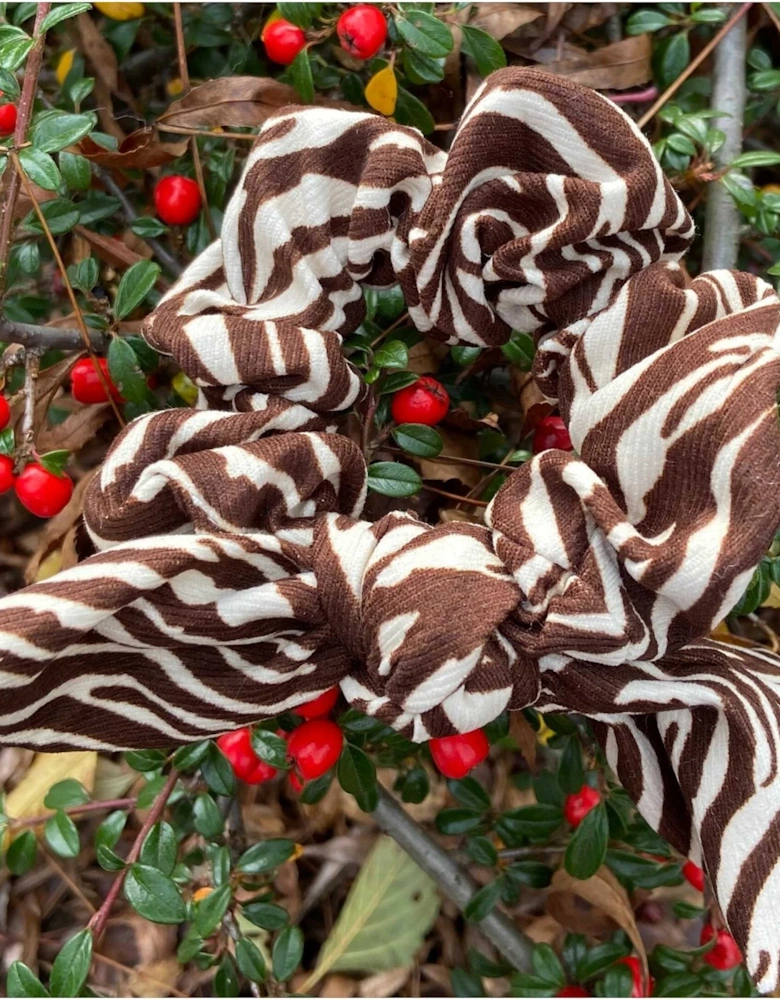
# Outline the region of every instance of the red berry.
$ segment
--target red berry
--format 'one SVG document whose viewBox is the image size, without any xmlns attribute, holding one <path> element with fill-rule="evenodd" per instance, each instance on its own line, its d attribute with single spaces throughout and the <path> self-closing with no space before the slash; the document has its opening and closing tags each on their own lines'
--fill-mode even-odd
<svg viewBox="0 0 780 1000">
<path fill-rule="evenodd" d="M 66 506 L 73 492 L 73 481 L 65 474 L 57 476 L 38 463 L 33 462 L 27 464 L 22 472 L 16 479 L 15 488 L 18 499 L 30 512 L 39 517 L 46 518 L 54 516 Z"/>
<path fill-rule="evenodd" d="M 547 416 L 540 420 L 535 430 L 533 439 L 532 448 L 534 455 L 549 449 L 556 449 L 568 451 L 572 451 L 572 442 L 563 420 L 558 416 Z"/>
<path fill-rule="evenodd" d="M 10 456 L 4 455 L 0 455 L 0 494 L 6 493 L 13 487 L 15 480 L 13 472 L 14 466 L 14 461 Z"/>
<path fill-rule="evenodd" d="M 588 991 L 581 986 L 572 984 L 566 986 L 555 995 L 558 997 L 590 997 L 591 995 Z"/>
<path fill-rule="evenodd" d="M 445 777 L 457 779 L 463 778 L 486 758 L 489 752 L 489 742 L 483 730 L 478 729 L 470 732 L 447 737 L 431 739 L 429 745 L 432 758 L 437 768 Z"/>
<path fill-rule="evenodd" d="M 78 401 L 85 404 L 102 403 L 108 401 L 108 395 L 99 375 L 98 370 L 92 358 L 85 358 L 74 364 L 70 374 L 72 396 Z M 107 359 L 98 357 L 97 362 L 115 399 L 121 399 L 118 390 L 110 378 Z"/>
<path fill-rule="evenodd" d="M 154 200 L 156 213 L 162 221 L 169 225 L 187 225 L 191 223 L 197 218 L 201 208 L 201 197 L 198 185 L 193 179 L 178 175 L 167 175 L 158 182 L 154 191 Z"/>
<path fill-rule="evenodd" d="M 9 405 L 5 397 L 0 395 L 0 430 L 3 430 L 9 423 L 11 414 Z"/>
<path fill-rule="evenodd" d="M 564 817 L 572 827 L 577 827 L 588 813 L 601 802 L 601 795 L 597 790 L 587 785 L 583 785 L 579 792 L 567 796 L 564 805 Z"/>
<path fill-rule="evenodd" d="M 709 923 L 703 926 L 700 938 L 700 944 L 705 944 L 715 937 L 716 941 L 714 947 L 703 956 L 703 960 L 714 968 L 721 971 L 730 969 L 742 963 L 742 954 L 736 942 L 729 932 L 723 928 L 717 930 Z"/>
<path fill-rule="evenodd" d="M 415 383 L 400 390 L 393 395 L 391 406 L 392 417 L 398 424 L 415 423 L 433 426 L 441 421 L 449 410 L 449 396 L 443 385 L 430 376 L 422 376 Z"/>
<path fill-rule="evenodd" d="M 703 869 L 691 861 L 687 861 L 682 868 L 682 873 L 685 879 L 696 889 L 700 892 L 703 892 L 705 879 Z"/>
<path fill-rule="evenodd" d="M 280 18 L 267 25 L 263 32 L 262 37 L 268 57 L 273 61 L 282 65 L 288 65 L 292 63 L 305 46 L 305 36 L 301 28 L 282 18 Z"/>
<path fill-rule="evenodd" d="M 339 693 L 339 687 L 332 687 L 317 697 L 298 706 L 293 710 L 299 715 L 305 719 L 313 719 L 323 717 L 329 714 L 338 699 Z"/>
<path fill-rule="evenodd" d="M 377 6 L 370 4 L 359 4 L 348 9 L 339 18 L 337 24 L 337 32 L 342 49 L 362 60 L 370 59 L 380 51 L 387 37 L 387 21 Z"/>
<path fill-rule="evenodd" d="M 304 723 L 293 732 L 288 741 L 288 752 L 295 762 L 302 778 L 308 780 L 319 777 L 331 768 L 339 758 L 343 744 L 343 733 L 335 721 L 315 719 Z"/>
<path fill-rule="evenodd" d="M 224 734 L 217 739 L 217 744 L 230 763 L 236 777 L 248 784 L 259 784 L 269 780 L 276 775 L 277 769 L 268 764 L 256 755 L 251 744 L 251 730 L 248 726 L 238 730 Z"/>
<path fill-rule="evenodd" d="M 13 134 L 16 126 L 17 116 L 17 109 L 14 104 L 9 103 L 0 105 L 0 137 L 5 137 Z"/>
<path fill-rule="evenodd" d="M 640 998 L 646 996 L 643 980 L 642 969 L 640 961 L 636 956 L 630 956 L 618 960 L 615 964 L 623 964 L 627 966 L 632 974 L 633 984 L 630 996 L 636 998 Z"/>
</svg>

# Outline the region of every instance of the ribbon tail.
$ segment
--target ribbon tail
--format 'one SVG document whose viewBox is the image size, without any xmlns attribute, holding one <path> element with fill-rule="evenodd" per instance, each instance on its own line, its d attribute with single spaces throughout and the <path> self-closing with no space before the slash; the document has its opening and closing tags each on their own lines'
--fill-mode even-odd
<svg viewBox="0 0 780 1000">
<path fill-rule="evenodd" d="M 687 701 L 695 707 L 678 707 L 652 715 L 624 715 L 594 725 L 610 764 L 650 825 L 685 855 L 704 865 L 728 927 L 744 953 L 747 966 L 760 992 L 775 991 L 780 983 L 780 940 L 777 933 L 777 901 L 780 897 L 780 659 L 771 653 L 702 640 L 663 660 L 663 680 L 656 665 L 647 665 L 652 676 L 627 682 L 617 702 L 645 702 L 658 698 L 665 688 L 668 702 Z"/>
</svg>

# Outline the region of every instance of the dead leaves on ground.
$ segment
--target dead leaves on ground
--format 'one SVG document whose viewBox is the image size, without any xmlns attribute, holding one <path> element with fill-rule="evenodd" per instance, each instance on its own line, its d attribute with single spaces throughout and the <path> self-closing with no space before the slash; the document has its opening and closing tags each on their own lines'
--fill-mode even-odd
<svg viewBox="0 0 780 1000">
<path fill-rule="evenodd" d="M 108 150 L 97 143 L 89 136 L 81 140 L 77 147 L 77 151 L 91 161 L 105 167 L 121 170 L 130 169 L 147 169 L 164 165 L 183 155 L 188 147 L 188 139 L 177 142 L 161 142 L 153 128 L 142 128 L 123 138 L 116 150 Z"/>
</svg>

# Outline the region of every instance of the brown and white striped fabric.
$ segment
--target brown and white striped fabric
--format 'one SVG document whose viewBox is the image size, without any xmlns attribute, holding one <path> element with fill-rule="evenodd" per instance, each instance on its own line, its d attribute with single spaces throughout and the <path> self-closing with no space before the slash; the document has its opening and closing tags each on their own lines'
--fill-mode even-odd
<svg viewBox="0 0 780 1000">
<path fill-rule="evenodd" d="M 688 282 L 678 263 L 693 235 L 692 223 L 635 126 L 618 108 L 591 91 L 533 70 L 505 70 L 491 76 L 469 105 L 447 157 L 412 131 L 371 115 L 316 108 L 282 112 L 265 123 L 225 216 L 222 238 L 193 263 L 148 320 L 148 339 L 178 362 L 201 387 L 199 409 L 154 413 L 136 420 L 119 436 L 87 494 L 84 519 L 98 552 L 75 568 L 0 601 L 0 740 L 45 749 L 165 747 L 214 735 L 297 705 L 337 683 L 350 703 L 419 741 L 484 725 L 508 707 L 581 712 L 592 719 L 611 764 L 652 826 L 708 869 L 724 912 L 761 990 L 776 988 L 780 975 L 776 914 L 780 898 L 780 659 L 705 639 L 738 599 L 780 522 L 779 301 L 770 286 L 752 276 L 717 271 Z M 342 354 L 341 341 L 363 318 L 362 286 L 400 283 L 417 328 L 449 343 L 500 345 L 516 327 L 539 337 L 535 377 L 566 419 L 577 454 L 546 451 L 512 474 L 489 507 L 485 523 L 428 525 L 403 512 L 363 521 L 367 469 L 359 449 L 330 422 L 360 397 L 361 379 Z"/>
</svg>

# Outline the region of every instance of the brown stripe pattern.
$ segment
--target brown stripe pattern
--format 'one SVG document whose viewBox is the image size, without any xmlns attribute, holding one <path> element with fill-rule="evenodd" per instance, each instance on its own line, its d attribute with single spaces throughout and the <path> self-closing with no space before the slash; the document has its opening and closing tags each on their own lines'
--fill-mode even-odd
<svg viewBox="0 0 780 1000">
<path fill-rule="evenodd" d="M 693 235 L 692 223 L 632 121 L 594 92 L 533 70 L 511 69 L 490 76 L 466 111 L 448 157 L 411 130 L 372 116 L 318 108 L 283 111 L 265 124 L 227 211 L 221 238 L 194 262 L 153 313 L 146 332 L 200 384 L 199 409 L 154 413 L 136 420 L 119 436 L 87 493 L 84 518 L 98 553 L 67 572 L 1 600 L 0 741 L 49 749 L 169 746 L 210 736 L 300 704 L 338 682 L 350 703 L 418 741 L 482 726 L 506 708 L 576 711 L 591 717 L 611 763 L 648 821 L 684 853 L 703 862 L 760 990 L 774 989 L 780 978 L 775 916 L 780 896 L 780 660 L 768 653 L 739 650 L 703 639 L 738 600 L 780 522 L 780 440 L 776 401 L 780 378 L 780 302 L 771 287 L 750 275 L 717 271 L 688 282 L 678 262 Z M 515 327 L 539 336 L 535 377 L 568 423 L 576 453 L 545 452 L 511 475 L 488 509 L 484 524 L 424 524 L 407 512 L 361 520 L 367 476 L 360 449 L 328 424 L 328 415 L 351 406 L 361 392 L 359 375 L 342 356 L 341 342 L 363 319 L 362 287 L 400 282 L 417 328 L 450 343 L 500 345 Z"/>
</svg>

